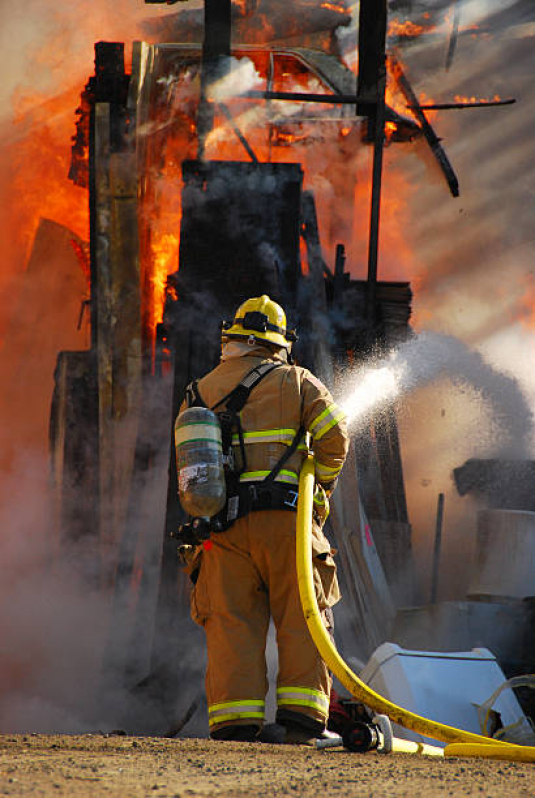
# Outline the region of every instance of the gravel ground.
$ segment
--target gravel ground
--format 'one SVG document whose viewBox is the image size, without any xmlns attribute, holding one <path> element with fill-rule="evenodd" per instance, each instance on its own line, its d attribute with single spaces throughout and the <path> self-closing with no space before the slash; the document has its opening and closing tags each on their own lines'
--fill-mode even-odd
<svg viewBox="0 0 535 798">
<path fill-rule="evenodd" d="M 175 798 L 189 796 L 267 796 L 280 795 L 303 796 L 421 796 L 486 796 L 494 798 L 535 796 L 535 768 L 529 764 L 469 759 L 439 759 L 401 754 L 380 755 L 376 753 L 356 754 L 340 749 L 318 751 L 309 747 L 211 741 L 204 739 L 178 739 L 98 735 L 32 735 L 0 735 L 0 795 L 19 796 L 85 796 Z"/>
</svg>

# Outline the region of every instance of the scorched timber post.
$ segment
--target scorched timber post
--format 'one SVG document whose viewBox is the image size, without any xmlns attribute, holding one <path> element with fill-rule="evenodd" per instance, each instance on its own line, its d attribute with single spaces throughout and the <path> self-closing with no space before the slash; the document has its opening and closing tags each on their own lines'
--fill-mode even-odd
<svg viewBox="0 0 535 798">
<path fill-rule="evenodd" d="M 197 123 L 198 145 L 197 157 L 201 161 L 204 157 L 207 137 L 213 127 L 213 106 L 209 99 L 209 92 L 210 86 L 223 76 L 226 70 L 231 51 L 231 0 L 205 0 L 205 17 L 201 80 L 201 92 Z"/>
<path fill-rule="evenodd" d="M 359 16 L 359 66 L 357 90 L 357 96 L 376 101 L 375 106 L 359 102 L 357 106 L 357 113 L 368 116 L 368 136 L 374 143 L 368 260 L 368 282 L 367 313 L 368 345 L 374 341 L 376 318 L 376 298 L 380 212 L 385 116 L 386 64 L 386 37 L 387 5 L 386 0 L 361 0 Z"/>
</svg>

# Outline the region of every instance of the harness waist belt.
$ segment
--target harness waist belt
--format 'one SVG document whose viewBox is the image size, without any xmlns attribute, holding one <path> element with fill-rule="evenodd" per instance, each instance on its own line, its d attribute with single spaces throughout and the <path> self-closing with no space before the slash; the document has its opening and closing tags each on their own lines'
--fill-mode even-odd
<svg viewBox="0 0 535 798">
<path fill-rule="evenodd" d="M 226 506 L 215 518 L 222 529 L 227 529 L 239 518 L 243 517 L 254 511 L 271 510 L 283 510 L 297 512 L 298 490 L 279 483 L 267 483 L 258 482 L 241 484 L 228 497 Z"/>
<path fill-rule="evenodd" d="M 248 509 L 246 512 L 265 510 L 284 510 L 297 511 L 297 506 L 298 490 L 290 488 L 279 483 L 273 483 L 266 486 L 261 483 L 251 483 L 241 486 L 238 492 L 239 498 Z"/>
</svg>

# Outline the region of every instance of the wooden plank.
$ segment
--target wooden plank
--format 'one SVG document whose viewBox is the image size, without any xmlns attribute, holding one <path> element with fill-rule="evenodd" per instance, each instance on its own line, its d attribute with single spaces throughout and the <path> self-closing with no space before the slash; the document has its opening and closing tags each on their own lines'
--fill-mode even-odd
<svg viewBox="0 0 535 798">
<path fill-rule="evenodd" d="M 110 331 L 111 337 L 112 373 L 111 418 L 113 426 L 114 472 L 114 495 L 113 499 L 114 537 L 117 542 L 124 527 L 130 485 L 133 474 L 135 444 L 139 419 L 142 379 L 141 304 L 139 262 L 139 246 L 137 216 L 137 184 L 135 152 L 128 151 L 111 155 L 109 163 L 110 201 L 112 231 L 110 257 L 111 301 L 112 325 Z"/>
<path fill-rule="evenodd" d="M 221 78 L 227 68 L 228 61 L 231 51 L 231 0 L 205 0 L 204 33 L 201 78 L 201 92 L 197 120 L 198 151 L 197 156 L 199 160 L 203 160 L 207 136 L 212 129 L 214 112 L 212 104 L 209 100 L 209 91 L 211 84 Z"/>
<path fill-rule="evenodd" d="M 94 109 L 94 149 L 95 195 L 94 242 L 95 252 L 92 285 L 92 301 L 96 314 L 93 318 L 97 375 L 98 405 L 99 495 L 99 533 L 103 549 L 107 550 L 113 545 L 114 537 L 113 512 L 114 475 L 114 455 L 112 417 L 113 395 L 112 383 L 113 363 L 113 352 L 111 344 L 113 318 L 112 311 L 113 304 L 112 297 L 111 270 L 112 225 L 109 178 L 110 140 L 110 103 L 96 103 Z"/>
<path fill-rule="evenodd" d="M 406 75 L 400 62 L 391 55 L 391 60 L 396 72 L 399 86 L 408 104 L 414 112 L 421 126 L 424 135 L 438 163 L 446 178 L 452 196 L 459 197 L 459 187 L 458 180 L 452 166 L 440 141 L 422 109 L 418 100 Z"/>
<path fill-rule="evenodd" d="M 327 313 L 327 305 L 324 275 L 326 271 L 330 274 L 323 257 L 314 197 L 311 191 L 306 191 L 302 193 L 301 203 L 302 233 L 307 251 L 310 276 L 310 302 L 311 311 L 309 319 L 312 333 L 312 349 L 313 369 L 326 384 L 332 387 L 333 383 L 333 370 L 332 353 L 328 344 L 330 337 L 330 324 Z"/>
<path fill-rule="evenodd" d="M 132 73 L 127 104 L 129 112 L 135 117 L 135 140 L 137 187 L 138 201 L 141 208 L 154 201 L 150 192 L 152 188 L 146 163 L 151 160 L 152 139 L 148 132 L 151 119 L 151 99 L 154 82 L 154 71 L 158 52 L 157 47 L 143 42 L 134 42 L 132 64 Z M 147 266 L 150 262 L 148 255 L 150 248 L 150 225 L 140 225 L 138 230 L 140 261 L 140 288 L 142 296 L 147 297 L 152 296 L 151 271 Z M 141 307 L 141 325 L 143 340 L 144 372 L 150 373 L 150 358 L 145 356 L 152 346 L 152 341 L 149 337 L 153 325 L 151 304 L 146 301 Z"/>
<path fill-rule="evenodd" d="M 75 352 L 63 351 L 58 354 L 50 419 L 50 447 L 52 471 L 52 482 L 58 531 L 58 544 L 63 545 L 85 538 L 98 539 L 98 521 L 94 499 L 96 489 L 96 453 L 94 445 L 96 433 L 97 412 L 91 352 L 87 351 Z"/>
<path fill-rule="evenodd" d="M 359 58 L 359 66 L 357 86 L 357 94 L 359 101 L 357 108 L 357 115 L 368 115 L 373 125 L 376 112 L 374 106 L 361 101 L 360 98 L 373 102 L 377 102 L 378 94 L 378 85 L 385 61 L 384 57 L 385 47 L 387 15 L 387 5 L 386 0 L 361 0 L 359 11 L 359 38 L 358 42 Z"/>
</svg>

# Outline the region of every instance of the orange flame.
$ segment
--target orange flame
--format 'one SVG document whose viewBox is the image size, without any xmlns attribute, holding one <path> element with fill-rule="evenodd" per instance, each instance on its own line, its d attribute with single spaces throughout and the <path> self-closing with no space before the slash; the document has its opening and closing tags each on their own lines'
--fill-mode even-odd
<svg viewBox="0 0 535 798">
<path fill-rule="evenodd" d="M 162 321 L 163 308 L 165 296 L 165 292 L 168 275 L 176 271 L 178 267 L 178 256 L 179 238 L 178 234 L 164 233 L 152 235 L 151 248 L 153 260 L 153 273 L 150 279 L 152 286 L 153 295 L 152 299 L 153 303 L 153 327 Z"/>
<path fill-rule="evenodd" d="M 67 131 L 72 119 L 72 110 L 76 105 L 78 91 L 74 89 L 56 97 L 45 99 L 42 95 L 28 94 L 19 97 L 13 131 L 13 141 L 4 151 L 3 156 L 9 156 L 12 177 L 9 186 L 9 192 L 15 200 L 7 205 L 1 223 L 6 226 L 6 238 L 11 241 L 19 268 L 25 261 L 29 246 L 41 217 L 45 217 L 67 226 L 83 240 L 88 240 L 89 217 L 87 195 L 85 191 L 75 186 L 67 180 L 70 160 L 70 143 Z"/>
<path fill-rule="evenodd" d="M 388 36 L 409 37 L 416 37 L 422 34 L 426 29 L 421 25 L 417 24 L 412 21 L 408 20 L 401 22 L 399 19 L 394 18 L 389 21 L 388 32 Z"/>
<path fill-rule="evenodd" d="M 488 103 L 497 102 L 501 101 L 501 97 L 496 93 L 493 98 L 478 98 L 474 96 L 470 97 L 466 96 L 456 95 L 454 97 L 454 102 L 459 103 L 478 103 L 483 104 Z"/>
<path fill-rule="evenodd" d="M 347 14 L 347 8 L 341 4 L 330 2 L 321 2 L 321 8 L 331 10 L 341 14 Z"/>
</svg>

